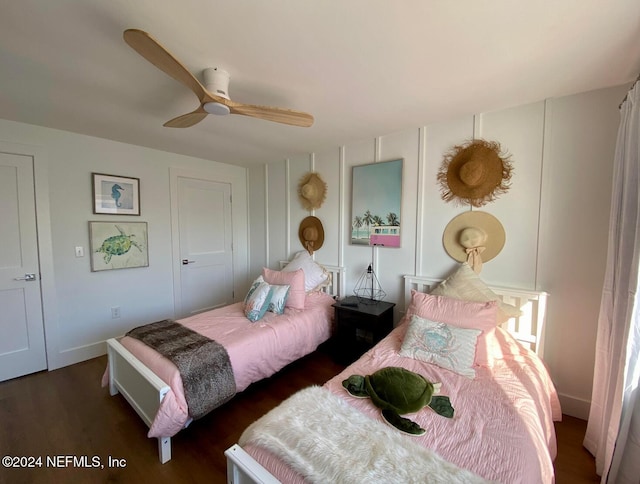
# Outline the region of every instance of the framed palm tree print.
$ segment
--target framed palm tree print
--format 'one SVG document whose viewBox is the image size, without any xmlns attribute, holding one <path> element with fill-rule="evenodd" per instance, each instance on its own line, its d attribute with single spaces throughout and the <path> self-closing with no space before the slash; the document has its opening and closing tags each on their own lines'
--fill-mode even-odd
<svg viewBox="0 0 640 484">
<path fill-rule="evenodd" d="M 354 166 L 352 170 L 351 240 L 353 245 L 400 247 L 402 183 L 403 159 Z"/>
</svg>

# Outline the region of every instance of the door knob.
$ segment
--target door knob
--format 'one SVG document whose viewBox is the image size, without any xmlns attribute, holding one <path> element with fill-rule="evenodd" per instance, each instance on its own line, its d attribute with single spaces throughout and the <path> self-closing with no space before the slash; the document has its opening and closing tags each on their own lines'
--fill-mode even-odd
<svg viewBox="0 0 640 484">
<path fill-rule="evenodd" d="M 182 262 L 183 265 L 187 265 L 192 263 L 196 263 L 195 262 L 194 260 L 183 259 Z"/>
<path fill-rule="evenodd" d="M 20 277 L 14 278 L 14 280 L 19 281 L 36 281 L 36 274 L 34 273 L 26 273 L 24 277 Z"/>
</svg>

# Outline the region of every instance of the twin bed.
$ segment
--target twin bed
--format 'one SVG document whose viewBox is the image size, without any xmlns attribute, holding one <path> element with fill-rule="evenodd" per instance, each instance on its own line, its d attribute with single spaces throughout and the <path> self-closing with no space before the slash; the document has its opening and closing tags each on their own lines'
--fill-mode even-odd
<svg viewBox="0 0 640 484">
<path fill-rule="evenodd" d="M 499 309 L 477 303 L 479 294 L 455 294 L 473 301 L 452 302 L 449 296 L 459 290 L 449 278 L 443 283 L 419 277 L 405 276 L 406 312 L 401 322 L 386 338 L 323 386 L 302 390 L 247 428 L 238 443 L 226 451 L 229 484 L 285 482 L 454 482 L 553 483 L 556 442 L 553 421 L 561 419 L 561 410 L 555 389 L 541 358 L 543 327 L 547 293 L 490 287 L 500 302 Z M 441 383 L 440 394 L 448 396 L 455 410 L 454 418 L 444 418 L 427 407 L 408 417 L 427 431 L 423 436 L 408 436 L 387 424 L 372 400 L 355 398 L 345 391 L 342 382 L 352 375 L 368 375 L 386 367 L 401 367 L 422 375 L 429 381 Z M 463 362 L 464 338 L 458 333 L 451 353 L 428 354 L 414 339 L 425 337 L 424 320 L 446 321 L 478 336 L 472 361 Z M 494 328 L 486 321 L 492 310 L 501 326 Z M 465 266 L 465 277 L 472 277 Z M 483 314 L 471 316 L 473 310 Z M 431 295 L 424 294 L 435 288 Z"/>
<path fill-rule="evenodd" d="M 285 307 L 282 315 L 267 311 L 254 323 L 246 317 L 245 303 L 240 302 L 179 320 L 180 324 L 221 344 L 226 350 L 233 372 L 236 393 L 244 390 L 252 383 L 271 376 L 288 364 L 312 352 L 330 337 L 332 329 L 334 297 L 342 296 L 344 284 L 344 268 L 324 265 L 321 270 L 302 254 L 302 258 L 294 259 L 295 263 L 281 262 L 281 272 L 269 271 L 272 277 L 287 276 L 307 270 L 306 281 L 311 281 L 314 286 L 320 285 L 313 278 L 324 272 L 327 277 L 317 290 L 303 288 L 301 297 L 303 302 L 296 307 Z M 103 385 L 108 385 L 111 396 L 120 392 L 149 427 L 148 437 L 158 438 L 159 459 L 163 464 L 171 459 L 171 437 L 191 422 L 181 374 L 172 362 L 140 341 L 129 336 L 107 340 L 108 367 L 103 378 Z M 310 267 L 317 270 L 316 274 L 308 273 Z M 288 264 L 291 271 L 285 275 Z"/>
</svg>

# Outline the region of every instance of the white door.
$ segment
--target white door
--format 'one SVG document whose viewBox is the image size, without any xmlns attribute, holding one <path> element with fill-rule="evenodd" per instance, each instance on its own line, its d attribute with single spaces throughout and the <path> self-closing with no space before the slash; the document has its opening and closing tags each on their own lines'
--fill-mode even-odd
<svg viewBox="0 0 640 484">
<path fill-rule="evenodd" d="M 46 353 L 44 336 L 37 241 L 33 163 L 33 157 L 0 152 L 0 382 L 9 379 L 46 369 Z"/>
<path fill-rule="evenodd" d="M 178 213 L 180 257 L 180 276 L 181 298 L 178 317 L 182 317 L 233 303 L 233 268 L 232 243 L 231 184 L 185 177 L 178 177 Z"/>
</svg>

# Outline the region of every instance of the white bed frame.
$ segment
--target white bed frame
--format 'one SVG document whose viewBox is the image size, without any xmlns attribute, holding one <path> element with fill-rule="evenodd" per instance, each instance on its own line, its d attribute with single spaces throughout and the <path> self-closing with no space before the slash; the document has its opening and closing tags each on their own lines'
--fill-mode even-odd
<svg viewBox="0 0 640 484">
<path fill-rule="evenodd" d="M 107 341 L 107 348 L 109 375 L 109 391 L 112 396 L 120 392 L 146 424 L 150 427 L 164 397 L 170 390 L 169 385 L 157 376 L 121 344 L 115 337 Z M 342 297 L 345 286 L 345 270 L 340 266 L 324 266 L 331 275 L 330 285 L 322 289 L 328 294 L 335 297 Z M 164 464 L 171 459 L 171 437 L 166 437 L 158 438 L 159 461 Z M 280 261 L 280 268 L 284 267 L 288 261 Z"/>
<path fill-rule="evenodd" d="M 491 286 L 491 290 L 498 295 L 503 302 L 518 307 L 522 312 L 521 316 L 510 319 L 500 326 L 509 331 L 517 340 L 543 358 L 544 342 L 544 326 L 548 293 L 541 291 L 537 291 Z M 417 276 L 404 275 L 404 288 L 405 310 L 409 305 L 411 298 L 411 290 L 416 290 L 420 292 L 428 292 L 441 281 Z"/>
<path fill-rule="evenodd" d="M 535 291 L 491 286 L 492 290 L 506 303 L 514 305 L 522 310 L 522 315 L 516 318 L 511 318 L 501 326 L 507 329 L 519 341 L 542 357 L 543 353 L 544 326 L 548 293 L 541 291 Z M 227 484 L 271 484 L 280 482 L 237 444 L 224 451 L 227 459 Z M 411 300 L 411 289 L 423 292 L 428 292 L 441 281 L 418 276 L 404 275 L 404 309 L 408 308 Z"/>
</svg>

